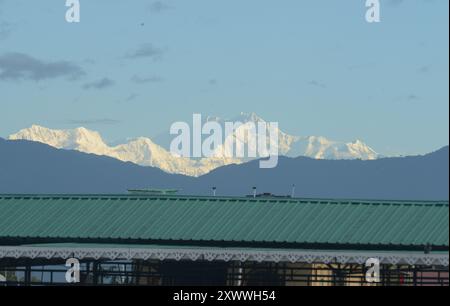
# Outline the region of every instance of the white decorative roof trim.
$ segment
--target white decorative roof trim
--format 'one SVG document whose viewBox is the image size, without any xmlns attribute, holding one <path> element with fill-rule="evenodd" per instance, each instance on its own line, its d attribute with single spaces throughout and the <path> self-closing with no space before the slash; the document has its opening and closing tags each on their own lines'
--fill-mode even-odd
<svg viewBox="0 0 450 306">
<path fill-rule="evenodd" d="M 92 247 L 62 247 L 58 246 L 48 247 L 6 246 L 0 246 L 0 259 L 10 258 L 14 259 L 25 258 L 33 259 L 37 258 L 48 259 L 65 259 L 73 257 L 80 259 L 126 260 L 185 260 L 196 261 L 200 260 L 213 261 L 244 261 L 267 262 L 308 263 L 321 263 L 364 264 L 368 258 L 378 258 L 382 264 L 395 264 L 437 266 L 449 267 L 449 254 L 428 254 L 416 252 L 396 252 L 346 251 L 314 250 L 297 250 L 225 249 L 200 247 L 196 248 L 165 248 L 132 248 L 116 247 L 112 248 Z"/>
</svg>

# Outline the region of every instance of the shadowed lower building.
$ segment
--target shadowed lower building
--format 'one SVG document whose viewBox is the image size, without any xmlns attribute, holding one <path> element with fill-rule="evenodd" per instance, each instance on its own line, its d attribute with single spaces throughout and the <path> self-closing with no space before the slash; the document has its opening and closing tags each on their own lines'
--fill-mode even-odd
<svg viewBox="0 0 450 306">
<path fill-rule="evenodd" d="M 332 200 L 277 198 L 249 198 L 193 197 L 170 195 L 129 194 L 123 195 L 0 195 L 0 276 L 0 285 L 17 285 L 66 284 L 66 260 L 73 257 L 80 262 L 80 284 L 165 285 L 302 285 L 306 286 L 349 285 L 400 285 L 409 286 L 448 285 L 449 243 L 449 202 Z M 370 268 L 366 263 L 370 257 L 379 261 L 379 283 L 367 283 L 366 275 Z"/>
</svg>

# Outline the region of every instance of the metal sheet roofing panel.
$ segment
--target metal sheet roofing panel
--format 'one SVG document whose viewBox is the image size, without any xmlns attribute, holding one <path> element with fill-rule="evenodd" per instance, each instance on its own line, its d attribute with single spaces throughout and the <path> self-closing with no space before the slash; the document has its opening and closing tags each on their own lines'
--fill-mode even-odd
<svg viewBox="0 0 450 306">
<path fill-rule="evenodd" d="M 107 195 L 40 195 L 0 195 L 0 241 L 10 239 L 22 240 L 57 241 L 114 241 L 145 242 L 183 242 L 194 244 L 205 242 L 213 243 L 274 244 L 329 247 L 330 246 L 376 248 L 416 248 L 428 245 L 448 249 L 449 239 L 449 211 L 448 202 L 419 202 L 287 199 L 269 198 L 220 198 L 171 196 Z"/>
</svg>

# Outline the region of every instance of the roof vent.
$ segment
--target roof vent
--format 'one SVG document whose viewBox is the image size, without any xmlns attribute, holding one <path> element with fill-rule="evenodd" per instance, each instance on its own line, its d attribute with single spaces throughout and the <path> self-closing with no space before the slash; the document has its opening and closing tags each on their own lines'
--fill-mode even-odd
<svg viewBox="0 0 450 306">
<path fill-rule="evenodd" d="M 128 192 L 129 194 L 138 195 L 173 195 L 177 193 L 178 193 L 179 190 L 177 189 L 129 189 Z"/>
</svg>

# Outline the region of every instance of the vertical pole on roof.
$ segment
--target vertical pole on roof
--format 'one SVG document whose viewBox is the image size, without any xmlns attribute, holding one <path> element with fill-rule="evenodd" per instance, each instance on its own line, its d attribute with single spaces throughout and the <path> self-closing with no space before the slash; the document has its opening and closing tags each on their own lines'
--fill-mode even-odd
<svg viewBox="0 0 450 306">
<path fill-rule="evenodd" d="M 216 187 L 212 187 L 213 192 L 213 196 L 216 197 L 216 190 L 217 188 Z"/>
<path fill-rule="evenodd" d="M 253 197 L 256 198 L 256 195 L 257 187 L 253 187 Z"/>
<path fill-rule="evenodd" d="M 294 185 L 293 183 L 292 188 L 291 198 L 294 198 L 295 196 L 295 183 Z"/>
</svg>

